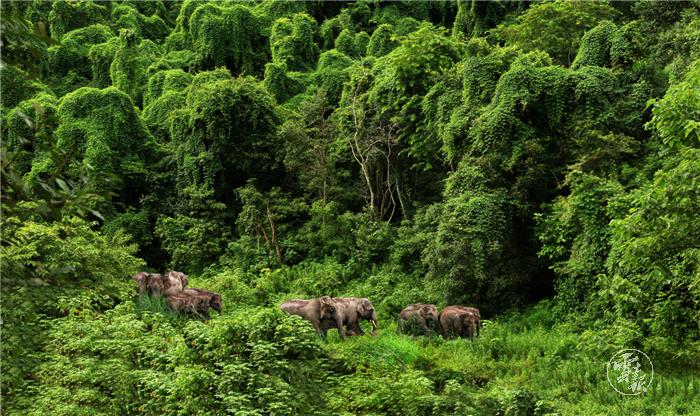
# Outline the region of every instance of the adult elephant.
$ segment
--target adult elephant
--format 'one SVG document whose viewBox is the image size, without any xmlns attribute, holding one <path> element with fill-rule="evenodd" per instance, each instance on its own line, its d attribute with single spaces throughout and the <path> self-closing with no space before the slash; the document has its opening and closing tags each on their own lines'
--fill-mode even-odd
<svg viewBox="0 0 700 416">
<path fill-rule="evenodd" d="M 345 329 L 343 325 L 344 319 L 342 311 L 338 306 L 334 299 L 328 296 L 322 296 L 322 297 L 309 300 L 297 299 L 289 300 L 281 304 L 280 308 L 285 312 L 292 315 L 297 315 L 311 322 L 318 335 L 325 336 L 329 328 L 336 327 L 341 338 L 345 339 Z"/>
<path fill-rule="evenodd" d="M 138 289 L 138 294 L 141 295 L 147 294 L 150 296 L 163 296 L 165 289 L 165 282 L 163 277 L 160 273 L 139 272 L 131 278 L 137 283 Z"/>
<path fill-rule="evenodd" d="M 194 303 L 199 314 L 205 317 L 206 320 L 210 319 L 209 310 L 210 308 L 216 310 L 221 316 L 222 312 L 222 299 L 220 294 L 203 289 L 197 288 L 187 288 L 182 291 L 182 294 L 195 298 Z"/>
<path fill-rule="evenodd" d="M 476 331 L 477 337 L 480 336 L 481 321 L 481 317 L 479 309 L 474 307 L 458 306 L 454 305 L 451 307 L 456 308 L 458 308 L 467 312 L 471 313 L 474 317 L 474 324 Z"/>
<path fill-rule="evenodd" d="M 439 329 L 438 311 L 434 304 L 410 304 L 401 311 L 397 319 L 397 329 L 399 333 L 409 333 L 421 335 L 429 335 Z"/>
<path fill-rule="evenodd" d="M 360 325 L 360 320 L 366 320 L 370 322 L 372 326 L 371 335 L 376 335 L 376 331 L 378 326 L 378 321 L 375 308 L 371 301 L 367 298 L 333 298 L 337 307 L 340 311 L 343 318 L 343 324 L 347 327 L 346 335 L 365 335 Z"/>
<path fill-rule="evenodd" d="M 440 312 L 439 319 L 443 337 L 446 339 L 450 339 L 456 337 L 468 338 L 473 341 L 473 332 L 476 320 L 474 313 L 460 306 L 456 306 L 452 305 L 445 308 Z"/>
</svg>

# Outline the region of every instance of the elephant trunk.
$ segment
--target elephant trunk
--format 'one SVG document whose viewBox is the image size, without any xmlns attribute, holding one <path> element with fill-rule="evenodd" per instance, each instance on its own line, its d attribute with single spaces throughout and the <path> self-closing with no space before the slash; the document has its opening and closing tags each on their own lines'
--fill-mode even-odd
<svg viewBox="0 0 700 416">
<path fill-rule="evenodd" d="M 370 323 L 371 321 L 372 327 L 371 335 L 376 335 L 376 331 L 378 327 L 378 321 L 377 317 L 376 312 L 373 312 L 371 316 Z"/>
</svg>

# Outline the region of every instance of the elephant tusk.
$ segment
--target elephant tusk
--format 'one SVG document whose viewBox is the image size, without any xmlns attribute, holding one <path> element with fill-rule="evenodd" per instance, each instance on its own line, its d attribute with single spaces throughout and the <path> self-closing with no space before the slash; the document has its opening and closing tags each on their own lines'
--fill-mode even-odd
<svg viewBox="0 0 700 416">
<path fill-rule="evenodd" d="M 377 325 L 376 321 L 372 320 L 371 321 L 371 322 L 373 329 L 377 330 L 375 329 L 377 329 Z"/>
</svg>

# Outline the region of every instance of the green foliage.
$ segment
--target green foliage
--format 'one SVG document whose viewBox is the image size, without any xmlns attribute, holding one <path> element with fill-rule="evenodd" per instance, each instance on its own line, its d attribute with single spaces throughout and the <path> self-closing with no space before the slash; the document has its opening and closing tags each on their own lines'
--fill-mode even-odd
<svg viewBox="0 0 700 416">
<path fill-rule="evenodd" d="M 273 62 L 278 62 L 285 63 L 290 70 L 302 70 L 314 67 L 318 58 L 319 50 L 317 45 L 313 42 L 318 30 L 317 23 L 308 15 L 304 13 L 298 13 L 289 18 L 283 18 L 276 20 L 272 26 L 270 38 L 270 44 Z"/>
<path fill-rule="evenodd" d="M 303 201 L 292 199 L 275 186 L 268 192 L 263 193 L 256 189 L 253 183 L 249 182 L 246 186 L 235 190 L 243 206 L 237 220 L 237 225 L 241 234 L 264 240 L 264 244 L 268 247 L 270 258 L 275 257 L 278 263 L 282 263 L 286 256 L 290 256 L 294 253 L 286 253 L 285 241 L 288 237 L 288 228 L 296 217 L 300 216 L 307 208 Z"/>
<path fill-rule="evenodd" d="M 168 93 L 180 93 L 184 92 L 191 82 L 193 78 L 191 74 L 185 72 L 181 69 L 169 69 L 159 71 L 148 77 L 148 82 L 144 96 L 144 107 L 151 105 L 164 95 Z"/>
<path fill-rule="evenodd" d="M 419 30 L 409 35 L 399 47 L 377 61 L 373 70 L 377 76 L 368 95 L 368 104 L 372 105 L 380 118 L 384 119 L 397 126 L 398 139 L 406 143 L 410 155 L 416 158 L 418 166 L 426 169 L 430 168 L 439 147 L 438 143 L 430 137 L 414 133 L 418 127 L 418 114 L 420 110 L 420 98 L 425 95 L 438 76 L 461 57 L 459 45 L 443 36 L 443 33 L 429 25 L 423 25 Z"/>
<path fill-rule="evenodd" d="M 115 29 L 129 29 L 134 32 L 140 37 L 156 41 L 161 41 L 169 34 L 169 29 L 161 16 L 154 14 L 150 16 L 145 16 L 139 12 L 135 6 L 130 4 L 122 4 L 112 8 L 111 17 L 115 24 Z"/>
<path fill-rule="evenodd" d="M 356 50 L 355 43 L 355 39 L 353 34 L 350 29 L 344 29 L 338 36 L 335 40 L 335 49 L 344 54 L 350 57 L 356 57 L 359 55 L 359 51 Z"/>
<path fill-rule="evenodd" d="M 84 0 L 86 1 L 53 2 L 48 21 L 52 38 L 60 41 L 64 35 L 73 30 L 90 25 L 97 24 L 106 23 L 108 15 L 108 8 L 102 5 L 98 5 L 91 0 Z"/>
<path fill-rule="evenodd" d="M 5 149 L 13 154 L 13 166 L 19 175 L 23 175 L 29 172 L 35 154 L 48 151 L 53 143 L 52 134 L 57 125 L 56 112 L 58 104 L 56 97 L 48 93 L 39 93 L 35 96 L 22 102 L 7 113 L 3 125 L 2 132 Z"/>
<path fill-rule="evenodd" d="M 663 98 L 659 100 L 654 100 L 650 102 L 653 106 L 653 117 L 649 124 L 655 128 L 664 144 L 671 147 L 679 147 L 683 145 L 698 147 L 700 140 L 700 61 L 696 61 L 688 71 L 682 81 L 670 87 Z"/>
<path fill-rule="evenodd" d="M 108 41 L 113 35 L 112 31 L 105 25 L 99 24 L 89 26 L 74 30 L 64 35 L 60 44 L 52 46 L 48 49 L 48 57 L 46 67 L 47 76 L 56 83 L 60 94 L 72 91 L 85 84 L 92 79 L 90 52 L 93 45 L 102 44 Z M 73 81 L 69 83 L 63 82 L 66 80 Z"/>
<path fill-rule="evenodd" d="M 264 84 L 267 90 L 273 94 L 279 103 L 287 101 L 290 98 L 304 91 L 304 82 L 294 75 L 299 73 L 291 73 L 287 72 L 287 65 L 283 62 L 276 63 L 272 62 L 265 65 Z"/>
<path fill-rule="evenodd" d="M 582 311 L 590 298 L 597 277 L 606 271 L 605 264 L 610 247 L 611 232 L 609 224 L 615 213 L 613 199 L 624 191 L 619 183 L 579 171 L 572 171 L 566 179 L 571 193 L 565 197 L 559 197 L 550 208 L 547 216 L 539 216 L 539 239 L 543 243 L 539 254 L 552 262 L 550 267 L 557 273 L 557 303 L 565 313 L 576 313 Z"/>
<path fill-rule="evenodd" d="M 89 169 L 89 178 L 94 181 L 93 186 L 100 190 L 120 192 L 128 189 L 135 193 L 143 186 L 144 176 L 147 170 L 145 160 L 152 152 L 152 137 L 143 125 L 138 112 L 127 95 L 113 87 L 102 90 L 85 87 L 64 96 L 60 101 L 57 112 L 59 127 L 56 131 L 56 146 L 60 149 L 76 156 L 80 164 Z M 39 153 L 33 163 L 29 181 L 36 181 L 58 167 L 48 155 Z M 139 194 L 120 194 L 118 200 L 134 200 Z"/>
<path fill-rule="evenodd" d="M 146 70 L 160 52 L 158 46 L 148 40 L 144 40 L 137 44 L 138 38 L 136 34 L 129 29 L 122 29 L 120 32 L 120 43 L 115 52 L 114 58 L 110 67 L 110 76 L 113 86 L 128 94 L 137 106 L 141 105 L 144 93 L 143 88 L 147 83 Z"/>
<path fill-rule="evenodd" d="M 34 372 L 39 358 L 34 353 L 41 351 L 46 335 L 44 331 L 50 318 L 68 315 L 89 317 L 110 308 L 127 298 L 134 290 L 128 279 L 143 263 L 134 257 L 135 247 L 129 244 L 126 234 L 118 233 L 107 239 L 91 229 L 89 224 L 77 218 L 66 218 L 54 223 L 37 222 L 32 213 L 36 211 L 36 205 L 25 201 L 11 211 L 4 207 L 2 256 L 3 262 L 2 290 L 3 306 L 3 341 L 2 345 L 4 393 L 12 397 L 25 389 L 23 381 Z"/>
<path fill-rule="evenodd" d="M 696 339 L 700 333 L 700 317 L 697 313 L 700 296 L 698 290 L 700 258 L 700 250 L 697 246 L 700 236 L 696 220 L 698 182 L 700 178 L 700 153 L 695 149 L 686 148 L 680 151 L 679 155 L 670 159 L 668 164 L 654 174 L 654 178 L 629 194 L 625 199 L 628 208 L 625 215 L 611 222 L 611 248 L 607 261 L 608 275 L 599 280 L 599 295 L 602 302 L 609 305 L 612 296 L 629 298 L 629 302 L 622 302 L 610 307 L 619 318 L 632 317 L 645 333 L 654 335 L 649 341 L 652 348 L 658 348 L 665 353 L 683 355 L 672 343 L 687 339 Z M 671 344 L 653 345 L 661 342 L 661 337 Z M 632 308 L 638 312 L 631 315 Z"/>
<path fill-rule="evenodd" d="M 222 251 L 222 246 L 228 234 L 222 233 L 222 224 L 215 221 L 183 215 L 179 215 L 174 218 L 163 216 L 159 218 L 154 230 L 156 236 L 160 239 L 162 247 L 170 256 L 170 265 L 173 269 L 191 272 L 201 272 L 205 267 L 214 262 Z M 198 254 L 195 258 L 191 254 L 192 247 L 197 247 Z"/>
<path fill-rule="evenodd" d="M 315 83 L 320 89 L 324 91 L 330 103 L 337 104 L 340 99 L 343 88 L 343 84 L 349 79 L 348 69 L 354 63 L 348 56 L 334 49 L 321 53 L 319 59 L 317 69 L 314 74 L 314 79 Z"/>
<path fill-rule="evenodd" d="M 37 9 L 33 3 L 26 11 L 17 3 L 5 4 L 3 8 L 3 20 L 1 26 L 0 40 L 3 46 L 2 69 L 8 65 L 12 65 L 30 72 L 34 75 L 38 72 L 39 62 L 45 59 L 47 45 L 53 42 L 47 35 L 47 29 L 44 22 L 38 22 L 34 25 L 26 18 Z"/>
<path fill-rule="evenodd" d="M 407 415 L 698 414 L 700 327 L 698 195 L 700 12 L 697 2 L 618 3 L 567 1 L 350 2 L 129 1 L 2 2 L 2 182 L 3 415 L 377 414 Z M 370 297 L 380 317 L 378 336 L 317 339 L 309 322 L 278 310 L 283 300 L 324 296 Z M 395 317 L 408 303 L 479 306 L 484 325 L 475 341 L 396 335 Z M 191 285 L 221 293 L 224 313 L 204 322 L 171 312 L 163 297 L 134 297 L 136 271 L 187 271 Z M 652 358 L 657 374 L 647 392 L 635 398 L 618 396 L 605 379 L 605 362 L 620 348 L 641 348 Z M 528 311 L 522 308 L 548 297 Z"/>
<path fill-rule="evenodd" d="M 490 302 L 518 302 L 517 296 L 511 288 L 521 285 L 526 276 L 514 265 L 518 261 L 510 256 L 513 248 L 508 243 L 513 241 L 511 220 L 512 216 L 512 208 L 503 189 L 490 190 L 480 182 L 482 173 L 466 164 L 461 164 L 457 173 L 450 178 L 446 188 L 446 199 L 439 214 L 436 233 L 423 252 L 423 261 L 428 264 L 430 275 L 443 281 L 446 288 L 445 295 L 449 303 L 462 304 L 477 304 L 486 308 L 492 307 Z"/>
<path fill-rule="evenodd" d="M 145 123 L 153 134 L 164 141 L 170 129 L 171 117 L 174 111 L 184 106 L 187 93 L 187 88 L 191 82 L 193 77 L 181 69 L 169 69 L 159 71 L 150 76 L 144 94 L 144 105 L 143 118 Z"/>
<path fill-rule="evenodd" d="M 545 2 L 534 4 L 516 18 L 517 23 L 511 25 L 505 24 L 500 25 L 492 32 L 497 36 L 505 40 L 508 44 L 515 45 L 526 51 L 540 49 L 550 54 L 556 62 L 567 66 L 571 65 L 579 46 L 579 42 L 584 33 L 595 26 L 599 21 L 614 18 L 617 13 L 610 5 L 600 2 L 575 2 L 560 0 Z"/>
<path fill-rule="evenodd" d="M 92 85 L 97 88 L 106 88 L 110 86 L 112 82 L 110 74 L 110 69 L 116 53 L 120 46 L 121 42 L 119 37 L 115 36 L 108 39 L 106 42 L 93 45 L 89 48 L 88 57 L 91 65 L 92 73 Z"/>
<path fill-rule="evenodd" d="M 215 197 L 221 200 L 233 195 L 232 180 L 239 178 L 236 182 L 242 185 L 248 177 L 256 176 L 260 172 L 271 172 L 278 164 L 276 128 L 280 122 L 275 101 L 262 84 L 251 78 L 232 78 L 226 69 L 199 73 L 193 80 L 188 90 L 185 109 L 173 116 L 169 133 L 177 147 L 176 155 L 178 167 L 177 180 L 181 189 L 193 185 L 210 187 L 216 191 Z"/>
<path fill-rule="evenodd" d="M 1 102 L 1 108 L 3 113 L 17 106 L 20 102 L 33 96 L 38 92 L 43 91 L 47 89 L 44 85 L 34 80 L 31 80 L 26 72 L 15 66 L 11 65 L 4 65 L 0 71 L 0 81 L 3 86 L 3 92 Z"/>
<path fill-rule="evenodd" d="M 232 73 L 250 75 L 262 74 L 264 65 L 268 58 L 267 48 L 260 45 L 267 45 L 267 40 L 263 35 L 260 19 L 254 13 L 250 8 L 240 4 L 226 5 L 228 4 L 205 3 L 196 7 L 189 17 L 188 35 L 191 39 L 193 47 L 199 55 L 199 67 L 205 69 L 212 69 L 219 66 L 226 66 Z"/>
<path fill-rule="evenodd" d="M 471 0 L 461 0 L 457 2 L 458 8 L 452 31 L 454 35 L 470 37 L 483 35 L 487 30 L 493 28 L 504 19 L 509 12 L 516 11 L 521 12 L 524 6 L 522 1 L 503 1 L 483 2 Z"/>
<path fill-rule="evenodd" d="M 367 49 L 367 55 L 371 56 L 380 57 L 385 55 L 392 51 L 398 44 L 395 39 L 394 29 L 392 25 L 388 24 L 381 24 L 372 33 Z"/>
</svg>

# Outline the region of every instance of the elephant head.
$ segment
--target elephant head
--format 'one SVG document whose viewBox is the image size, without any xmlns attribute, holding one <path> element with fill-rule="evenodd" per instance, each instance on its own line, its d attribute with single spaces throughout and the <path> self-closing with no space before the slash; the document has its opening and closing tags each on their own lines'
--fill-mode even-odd
<svg viewBox="0 0 700 416">
<path fill-rule="evenodd" d="M 140 272 L 133 276 L 133 279 L 137 282 L 138 288 L 138 293 L 141 295 L 147 293 L 152 296 L 161 296 L 164 292 L 165 286 L 162 275 L 157 273 Z"/>
<path fill-rule="evenodd" d="M 376 336 L 376 331 L 378 326 L 377 322 L 378 322 L 376 311 L 372 303 L 368 298 L 362 298 L 358 300 L 357 307 L 358 315 L 364 319 L 371 321 L 372 326 L 372 330 L 371 334 Z"/>
<path fill-rule="evenodd" d="M 421 309 L 421 311 L 425 317 L 425 319 L 429 321 L 436 322 L 438 321 L 437 307 L 434 306 L 436 305 L 424 305 Z"/>
<path fill-rule="evenodd" d="M 181 272 L 175 271 L 171 271 L 166 274 L 164 285 L 165 283 L 165 294 L 169 295 L 181 292 L 187 286 L 188 282 L 188 276 Z"/>
<path fill-rule="evenodd" d="M 140 272 L 138 273 L 132 277 L 133 279 L 137 284 L 138 289 L 138 293 L 141 294 L 145 293 L 147 291 L 148 283 L 148 282 L 150 275 L 148 272 Z"/>
<path fill-rule="evenodd" d="M 220 294 L 216 293 L 214 293 L 211 298 L 211 305 L 210 303 L 211 308 L 215 310 L 221 315 L 222 315 L 222 299 Z"/>
<path fill-rule="evenodd" d="M 468 338 L 472 341 L 474 336 L 474 331 L 476 324 L 476 317 L 474 313 L 469 311 L 465 311 L 459 315 L 461 326 L 460 336 Z"/>
</svg>

